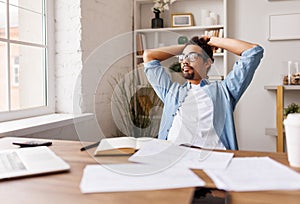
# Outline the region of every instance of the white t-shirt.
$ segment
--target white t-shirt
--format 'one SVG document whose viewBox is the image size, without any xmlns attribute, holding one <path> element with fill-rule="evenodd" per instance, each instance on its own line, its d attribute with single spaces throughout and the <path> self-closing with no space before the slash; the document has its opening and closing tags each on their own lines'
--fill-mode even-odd
<svg viewBox="0 0 300 204">
<path fill-rule="evenodd" d="M 190 84 L 191 88 L 188 92 L 186 97 L 184 101 L 175 114 L 172 126 L 169 131 L 168 138 L 171 141 L 176 144 L 187 144 L 201 147 L 205 148 L 218 149 L 226 149 L 220 140 L 215 131 L 213 124 L 213 105 L 211 100 L 208 96 L 199 85 Z"/>
</svg>

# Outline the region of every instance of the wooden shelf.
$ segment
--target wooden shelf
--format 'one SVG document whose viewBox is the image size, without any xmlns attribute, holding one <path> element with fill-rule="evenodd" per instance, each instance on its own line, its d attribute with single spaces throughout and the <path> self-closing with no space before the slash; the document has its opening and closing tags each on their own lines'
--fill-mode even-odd
<svg viewBox="0 0 300 204">
<path fill-rule="evenodd" d="M 277 136 L 276 145 L 277 152 L 284 152 L 284 130 L 283 123 L 284 117 L 283 119 L 284 99 L 284 91 L 300 91 L 300 85 L 268 85 L 264 86 L 265 89 L 271 91 L 276 91 L 276 130 L 277 134 L 275 134 Z M 266 129 L 266 133 L 274 135 L 274 131 L 275 130 L 270 129 Z"/>
<path fill-rule="evenodd" d="M 178 0 L 171 5 L 169 11 L 161 15 L 164 21 L 164 28 L 151 28 L 151 20 L 153 17 L 152 6 L 154 5 L 153 0 L 134 0 L 134 9 L 133 11 L 134 25 L 133 29 L 134 33 L 134 48 L 139 51 L 165 46 L 178 44 L 178 38 L 181 36 L 185 36 L 189 39 L 194 36 L 201 36 L 207 31 L 220 30 L 221 28 L 223 37 L 227 37 L 227 0 L 219 0 L 215 1 L 205 0 Z M 214 54 L 215 60 L 213 68 L 209 70 L 209 75 L 215 75 L 218 73 L 225 76 L 228 74 L 227 57 L 227 52 L 226 50 L 222 52 Z M 180 13 L 186 11 L 193 14 L 194 22 L 194 26 L 178 27 L 172 27 L 171 13 Z M 199 8 L 201 8 L 204 7 L 207 11 L 216 13 L 218 16 L 218 21 L 216 25 L 206 25 L 201 15 Z M 134 67 L 138 66 L 142 62 L 142 58 L 135 53 L 134 54 Z M 171 59 L 165 62 L 164 66 L 171 65 L 175 60 Z"/>
<path fill-rule="evenodd" d="M 171 27 L 163 28 L 158 28 L 152 29 L 154 28 L 142 29 L 138 29 L 134 31 L 136 32 L 140 32 L 144 33 L 153 32 L 158 32 L 175 31 L 185 31 L 202 30 L 219 29 L 224 28 L 224 25 L 213 25 L 211 26 L 197 26 L 183 27 L 175 28 Z"/>
<path fill-rule="evenodd" d="M 300 85 L 267 85 L 263 87 L 267 90 L 273 91 L 272 90 L 276 91 L 278 86 L 282 86 L 284 89 L 285 90 L 300 90 Z"/>
<path fill-rule="evenodd" d="M 265 135 L 273 136 L 277 137 L 278 136 L 278 132 L 277 128 L 266 128 L 265 131 Z M 284 130 L 283 133 L 285 132 Z"/>
</svg>

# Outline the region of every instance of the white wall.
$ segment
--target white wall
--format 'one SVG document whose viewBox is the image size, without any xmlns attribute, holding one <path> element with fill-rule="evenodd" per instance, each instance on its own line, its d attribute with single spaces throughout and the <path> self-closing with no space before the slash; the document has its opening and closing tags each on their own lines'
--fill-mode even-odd
<svg viewBox="0 0 300 204">
<path fill-rule="evenodd" d="M 82 40 L 81 45 L 83 53 L 83 66 L 81 82 L 82 96 L 80 107 L 83 112 L 92 112 L 96 114 L 96 119 L 103 133 L 107 137 L 119 134 L 112 118 L 111 109 L 111 97 L 113 89 L 111 84 L 118 75 L 122 75 L 132 69 L 132 37 L 131 33 L 132 29 L 132 18 L 133 8 L 131 0 L 116 0 L 112 1 L 104 0 L 95 0 L 91 1 L 81 0 L 82 17 L 81 21 L 82 27 Z"/>
<path fill-rule="evenodd" d="M 80 43 L 81 43 L 82 36 L 81 34 L 82 28 L 80 20 L 81 20 L 81 11 L 80 0 L 55 0 L 55 36 L 56 42 L 55 46 L 56 52 L 55 57 L 56 69 L 55 73 L 56 87 L 55 94 L 56 92 L 56 112 L 63 113 L 73 113 L 73 96 L 75 84 L 77 78 L 82 68 L 82 52 Z"/>
<path fill-rule="evenodd" d="M 76 124 L 76 131 L 68 131 L 71 129 L 67 127 L 57 130 L 53 130 L 54 135 L 56 131 L 63 131 L 68 132 L 68 138 L 75 138 L 79 136 L 79 139 L 92 140 L 99 135 L 98 126 L 94 123 L 98 123 L 106 136 L 116 134 L 116 128 L 113 122 L 110 109 L 110 98 L 112 91 L 110 86 L 107 81 L 115 72 L 126 71 L 131 68 L 130 64 L 132 60 L 124 59 L 124 63 L 119 62 L 111 66 L 107 72 L 105 67 L 102 67 L 103 63 L 111 62 L 109 59 L 99 56 L 99 70 L 92 70 L 85 63 L 95 52 L 101 46 L 114 37 L 132 30 L 132 7 L 131 0 L 116 0 L 112 1 L 104 0 L 55 0 L 56 56 L 56 72 L 55 76 L 56 80 L 56 112 L 63 113 L 70 113 L 95 112 L 97 116 L 96 120 L 92 121 L 89 128 L 83 127 Z M 106 55 L 113 55 L 114 52 L 120 50 L 120 47 L 116 46 L 106 51 Z M 99 72 L 106 77 L 102 80 L 94 78 L 99 76 Z M 126 47 L 131 48 L 133 42 L 127 41 L 125 42 L 130 45 Z M 46 135 L 51 135 L 51 131 L 48 131 Z"/>
<path fill-rule="evenodd" d="M 228 0 L 228 36 L 258 43 L 265 48 L 265 54 L 262 62 L 254 77 L 253 82 L 242 97 L 236 108 L 235 116 L 236 120 L 236 127 L 240 149 L 244 150 L 275 151 L 276 142 L 275 137 L 265 135 L 265 128 L 270 128 L 275 127 L 275 92 L 265 90 L 264 85 L 272 85 L 281 84 L 281 77 L 285 71 L 284 63 L 289 60 L 300 60 L 299 50 L 300 46 L 300 40 L 284 41 L 268 41 L 268 19 L 270 14 L 280 14 L 297 13 L 300 9 L 300 1 L 291 1 L 245 0 Z M 63 112 L 68 112 L 72 107 L 72 93 L 75 81 L 77 77 L 75 73 L 84 68 L 84 62 L 93 51 L 111 38 L 123 33 L 131 30 L 132 22 L 132 10 L 131 0 L 116 0 L 112 1 L 104 0 L 90 0 L 86 1 L 74 0 L 67 1 L 61 0 L 57 0 L 57 11 L 56 16 L 60 20 L 57 24 L 58 46 L 57 79 L 58 103 L 57 110 Z M 95 111 L 99 114 L 97 119 L 106 135 L 110 135 L 115 134 L 116 130 L 111 118 L 110 111 L 109 97 L 111 93 L 111 89 L 108 84 L 108 80 L 102 80 L 97 87 L 96 93 L 87 89 L 83 90 L 81 97 L 82 102 L 81 107 L 83 111 Z M 117 70 L 123 70 L 130 69 L 131 63 L 126 59 L 117 62 L 110 71 L 105 73 L 108 79 Z M 292 92 L 287 94 L 289 99 L 285 101 L 286 105 L 292 102 L 299 102 L 299 92 Z M 80 74 L 83 74 L 80 83 L 86 83 L 94 76 L 86 69 Z M 235 57 L 229 54 L 229 65 L 234 63 Z M 92 110 L 94 101 L 92 100 L 96 100 L 97 106 L 97 110 Z M 113 52 L 121 47 L 116 47 L 108 51 Z M 71 7 L 68 13 L 64 13 Z M 93 93 L 97 96 L 94 99 Z"/>
<path fill-rule="evenodd" d="M 269 15 L 278 14 L 282 14 L 299 13 L 300 9 L 300 1 L 290 1 L 244 0 L 228 0 L 228 36 L 258 43 L 264 47 L 265 51 L 264 57 L 262 62 L 254 77 L 252 83 L 243 96 L 237 106 L 235 114 L 236 123 L 236 127 L 240 149 L 247 150 L 270 151 L 276 151 L 276 145 L 275 137 L 265 135 L 265 128 L 274 128 L 276 125 L 275 111 L 276 107 L 275 100 L 275 92 L 265 90 L 263 86 L 282 84 L 281 77 L 286 69 L 285 63 L 289 60 L 296 60 L 300 61 L 300 56 L 299 52 L 300 44 L 300 40 L 282 41 L 268 41 L 268 23 Z M 291 102 L 300 102 L 299 91 L 285 95 L 290 99 L 285 101 L 285 105 Z M 234 61 L 232 55 L 229 59 L 229 64 Z M 290 26 L 299 26 L 299 24 Z"/>
</svg>

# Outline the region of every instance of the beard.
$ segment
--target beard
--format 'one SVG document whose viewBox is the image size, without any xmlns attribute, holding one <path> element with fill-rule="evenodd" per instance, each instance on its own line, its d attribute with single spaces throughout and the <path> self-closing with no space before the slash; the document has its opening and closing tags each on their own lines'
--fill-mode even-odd
<svg viewBox="0 0 300 204">
<path fill-rule="evenodd" d="M 194 72 L 190 73 L 184 72 L 182 74 L 184 78 L 190 80 L 194 79 Z"/>
<path fill-rule="evenodd" d="M 189 72 L 185 72 L 183 68 L 182 70 L 182 74 L 185 79 L 190 80 L 194 79 L 195 73 L 194 74 L 194 69 L 192 67 L 188 67 L 192 70 Z"/>
</svg>

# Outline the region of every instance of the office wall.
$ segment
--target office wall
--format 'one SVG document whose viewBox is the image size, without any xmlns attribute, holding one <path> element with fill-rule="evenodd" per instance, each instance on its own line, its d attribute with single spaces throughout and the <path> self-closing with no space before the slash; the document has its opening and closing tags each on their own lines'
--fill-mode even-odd
<svg viewBox="0 0 300 204">
<path fill-rule="evenodd" d="M 55 73 L 56 87 L 55 88 L 56 112 L 61 113 L 73 113 L 73 99 L 74 87 L 76 80 L 79 75 L 82 68 L 82 52 L 80 43 L 82 39 L 81 32 L 82 28 L 80 20 L 81 20 L 81 11 L 80 0 L 56 0 L 55 3 L 55 69 Z"/>
<path fill-rule="evenodd" d="M 270 128 L 275 127 L 275 92 L 268 91 L 264 89 L 264 85 L 280 84 L 282 76 L 284 72 L 284 62 L 291 60 L 300 60 L 299 51 L 299 41 L 268 41 L 268 21 L 269 15 L 274 14 L 295 13 L 299 11 L 300 5 L 300 1 L 279 1 L 273 2 L 265 0 L 228 0 L 228 36 L 258 43 L 262 45 L 265 49 L 265 56 L 257 72 L 251 85 L 241 99 L 237 106 L 235 114 L 236 122 L 236 127 L 240 149 L 248 150 L 275 151 L 276 137 L 265 135 L 265 128 Z M 119 34 L 130 31 L 131 27 L 131 4 L 128 4 L 129 1 L 120 0 L 111 2 L 103 0 L 104 1 L 81 1 L 82 17 L 82 40 L 81 45 L 83 52 L 83 59 L 85 60 L 93 50 L 111 38 Z M 106 135 L 111 135 L 116 134 L 116 128 L 113 123 L 110 113 L 110 103 L 108 97 L 112 91 L 106 81 L 101 83 L 102 89 L 98 89 L 96 97 L 97 102 L 96 111 L 100 125 Z M 118 63 L 111 71 L 121 69 L 128 69 L 126 62 L 122 63 Z M 83 103 L 83 111 L 91 111 L 91 100 Z M 288 95 L 289 100 L 286 101 L 286 104 L 297 99 L 294 93 Z M 230 54 L 228 65 L 233 64 L 236 57 Z M 89 73 L 82 78 L 84 83 L 89 80 Z M 83 90 L 83 100 L 89 94 L 88 90 Z M 106 73 L 109 77 L 112 73 Z"/>
<path fill-rule="evenodd" d="M 286 69 L 285 63 L 289 60 L 300 60 L 299 50 L 300 46 L 300 41 L 268 41 L 268 17 L 272 14 L 278 14 L 299 13 L 300 7 L 300 1 L 293 1 L 243 0 L 228 0 L 228 36 L 258 43 L 262 45 L 265 49 L 265 55 L 252 83 L 237 105 L 235 114 L 236 122 L 236 127 L 240 149 L 248 150 L 271 151 L 275 151 L 276 140 L 274 136 L 269 136 L 265 135 L 265 128 L 270 128 L 275 127 L 275 92 L 265 90 L 264 85 L 281 84 L 281 77 Z M 73 0 L 69 3 L 59 0 L 60 4 L 57 12 L 59 30 L 57 30 L 59 38 L 57 43 L 60 43 L 58 53 L 60 56 L 57 66 L 58 71 L 57 76 L 59 81 L 57 89 L 58 93 L 58 111 L 63 112 L 71 111 L 72 107 L 72 98 L 70 93 L 73 93 L 74 81 L 78 78 L 75 74 L 79 70 L 84 69 L 84 62 L 93 51 L 111 38 L 120 34 L 130 31 L 132 27 L 132 10 L 131 0 L 116 0 L 112 1 L 102 0 L 85 1 Z M 98 104 L 96 112 L 101 114 L 101 118 L 98 118 L 102 128 L 107 135 L 116 134 L 116 128 L 112 122 L 110 111 L 110 105 L 107 97 L 112 91 L 107 81 L 99 84 L 102 89 L 98 89 L 97 94 L 95 98 Z M 121 69 L 125 70 L 131 67 L 127 60 L 116 63 L 111 72 Z M 293 101 L 300 103 L 297 93 L 288 93 L 286 103 L 287 104 Z M 91 101 L 82 101 L 82 111 L 92 111 Z M 85 75 L 80 79 L 82 83 L 88 82 L 91 76 L 86 70 L 80 73 Z M 82 90 L 82 98 L 85 99 L 87 95 L 95 94 L 87 90 Z M 233 64 L 236 57 L 229 54 L 229 65 Z M 63 10 L 70 7 L 73 8 L 74 13 L 66 13 Z M 66 56 L 70 50 L 72 49 L 71 55 L 67 59 Z M 70 15 L 67 21 L 66 14 Z M 105 73 L 109 76 L 113 73 Z M 72 47 L 67 46 L 73 43 Z M 80 41 L 80 46 L 76 43 Z"/>
<path fill-rule="evenodd" d="M 268 28 L 269 15 L 278 14 L 282 14 L 299 13 L 300 9 L 300 1 L 294 1 L 290 0 L 284 1 L 253 0 L 249 1 L 245 0 L 228 0 L 228 36 L 238 38 L 257 43 L 263 46 L 265 50 L 265 54 L 262 62 L 254 77 L 254 80 L 241 99 L 237 106 L 235 114 L 236 122 L 236 127 L 240 149 L 247 150 L 272 151 L 276 151 L 276 141 L 274 136 L 265 135 L 265 128 L 274 128 L 276 124 L 275 113 L 276 106 L 275 101 L 275 92 L 265 90 L 264 85 L 274 85 L 282 83 L 281 78 L 283 74 L 287 71 L 287 60 L 296 60 L 300 61 L 300 40 L 278 41 L 268 41 Z M 285 104 L 296 102 L 300 103 L 300 92 L 289 92 L 286 96 Z M 236 58 L 230 55 L 229 60 L 229 64 L 233 63 Z M 291 26 L 300 26 L 299 25 L 289 25 Z"/>
<path fill-rule="evenodd" d="M 95 113 L 97 122 L 103 134 L 107 137 L 114 136 L 119 134 L 112 117 L 111 110 L 111 98 L 116 79 L 120 76 L 132 69 L 132 37 L 131 33 L 132 29 L 132 18 L 133 8 L 131 0 L 116 0 L 112 1 L 104 0 L 91 1 L 81 0 L 81 10 L 82 40 L 81 45 L 83 56 L 83 69 L 81 73 L 82 102 L 80 107 L 82 112 L 90 112 Z"/>
</svg>

